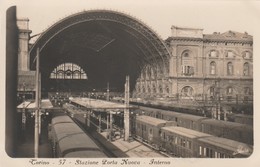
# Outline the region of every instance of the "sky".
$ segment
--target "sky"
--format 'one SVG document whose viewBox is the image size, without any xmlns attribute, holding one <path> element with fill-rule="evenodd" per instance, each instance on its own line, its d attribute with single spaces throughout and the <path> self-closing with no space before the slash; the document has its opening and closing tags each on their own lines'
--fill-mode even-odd
<svg viewBox="0 0 260 167">
<path fill-rule="evenodd" d="M 155 31 L 160 36 L 165 39 L 171 35 L 171 26 L 173 25 L 183 27 L 191 27 L 204 29 L 203 34 L 210 34 L 214 32 L 224 32 L 230 30 L 241 32 L 247 32 L 251 35 L 254 35 L 258 28 L 252 25 L 256 25 L 260 19 L 260 3 L 253 1 L 204 1 L 199 1 L 197 0 L 193 1 L 147 0 L 140 1 L 136 0 L 83 0 L 38 0 L 25 0 L 21 1 L 17 0 L 12 0 L 6 3 L 17 5 L 17 17 L 26 17 L 30 19 L 30 28 L 32 31 L 32 35 L 39 33 L 53 24 L 57 21 L 73 13 L 85 10 L 98 9 L 105 9 L 119 11 L 130 15 L 139 19 Z"/>
</svg>

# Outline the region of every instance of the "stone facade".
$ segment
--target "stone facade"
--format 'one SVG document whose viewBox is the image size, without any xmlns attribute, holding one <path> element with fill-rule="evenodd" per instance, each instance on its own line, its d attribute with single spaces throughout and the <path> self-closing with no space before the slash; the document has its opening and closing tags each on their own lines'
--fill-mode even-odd
<svg viewBox="0 0 260 167">
<path fill-rule="evenodd" d="M 167 39 L 166 42 L 171 52 L 171 56 L 169 59 L 168 65 L 169 70 L 165 77 L 155 82 L 156 91 L 144 91 L 153 85 L 155 83 L 147 84 L 141 84 L 137 82 L 136 89 L 140 96 L 138 97 L 146 97 L 149 93 L 149 97 L 162 97 L 166 99 L 176 100 L 184 100 L 186 99 L 196 101 L 211 101 L 216 100 L 216 96 L 222 103 L 252 103 L 253 97 L 253 37 L 245 32 L 245 33 L 230 31 L 223 33 L 203 34 L 203 29 L 187 28 L 172 26 L 172 36 Z M 140 83 L 149 83 L 149 79 L 145 79 L 141 74 L 142 82 Z M 160 86 L 163 89 L 160 91 Z"/>
<path fill-rule="evenodd" d="M 21 96 L 25 94 L 30 94 L 30 97 L 34 96 L 32 95 L 35 90 L 35 71 L 31 71 L 30 68 L 30 60 L 28 55 L 29 53 L 29 43 L 30 35 L 32 31 L 30 30 L 29 29 L 29 19 L 27 18 L 18 18 L 17 20 L 17 24 L 19 31 L 19 39 L 18 58 L 18 82 L 17 86 L 18 96 Z"/>
<path fill-rule="evenodd" d="M 28 53 L 29 49 L 29 41 L 31 30 L 29 30 L 29 19 L 27 18 L 21 18 L 17 19 L 17 24 L 19 31 L 19 41 L 18 58 L 18 70 L 21 71 L 29 71 L 30 69 L 30 65 Z"/>
</svg>

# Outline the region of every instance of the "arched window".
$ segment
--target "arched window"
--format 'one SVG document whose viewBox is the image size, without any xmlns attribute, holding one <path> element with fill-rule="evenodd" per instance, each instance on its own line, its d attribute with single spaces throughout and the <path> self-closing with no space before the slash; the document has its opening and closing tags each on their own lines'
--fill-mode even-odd
<svg viewBox="0 0 260 167">
<path fill-rule="evenodd" d="M 163 89 L 161 83 L 159 86 L 159 92 L 162 93 L 163 93 Z"/>
<path fill-rule="evenodd" d="M 75 64 L 71 63 L 64 63 L 59 65 L 51 72 L 50 77 L 52 79 L 87 79 L 87 76 L 84 70 L 79 66 Z"/>
<path fill-rule="evenodd" d="M 247 63 L 244 63 L 243 70 L 243 74 L 244 76 L 248 76 L 249 74 L 249 63 L 245 62 Z"/>
<path fill-rule="evenodd" d="M 150 93 L 151 93 L 151 89 L 149 84 L 147 87 L 147 92 Z"/>
<path fill-rule="evenodd" d="M 216 73 L 216 63 L 214 61 L 210 63 L 210 73 L 211 75 L 215 75 Z"/>
<path fill-rule="evenodd" d="M 144 71 L 142 72 L 143 78 L 141 79 L 145 79 L 146 77 L 146 70 L 142 70 Z"/>
<path fill-rule="evenodd" d="M 193 95 L 193 88 L 189 86 L 186 86 L 182 88 L 181 93 L 182 97 L 192 97 Z"/>
<path fill-rule="evenodd" d="M 153 93 L 156 93 L 156 86 L 157 85 L 153 84 Z"/>
<path fill-rule="evenodd" d="M 165 89 L 166 89 L 166 93 L 169 94 L 170 92 L 169 86 L 167 85 Z"/>
<path fill-rule="evenodd" d="M 148 67 L 147 70 L 147 77 L 150 78 L 151 78 L 151 67 Z"/>
<path fill-rule="evenodd" d="M 194 70 L 193 57 L 190 50 L 186 50 L 182 53 L 181 58 L 182 60 L 181 61 L 182 65 L 181 63 L 182 67 L 182 74 L 188 76 L 190 76 L 194 74 Z"/>
<path fill-rule="evenodd" d="M 156 66 L 153 70 L 154 77 L 156 78 L 157 76 L 157 70 Z"/>
<path fill-rule="evenodd" d="M 145 93 L 146 91 L 145 86 L 143 86 L 142 89 L 142 93 Z"/>
<path fill-rule="evenodd" d="M 209 91 L 210 97 L 213 97 L 215 94 L 215 87 L 213 86 L 211 87 L 210 87 Z"/>
<path fill-rule="evenodd" d="M 227 75 L 233 75 L 233 66 L 232 62 L 228 62 L 227 65 Z"/>
</svg>

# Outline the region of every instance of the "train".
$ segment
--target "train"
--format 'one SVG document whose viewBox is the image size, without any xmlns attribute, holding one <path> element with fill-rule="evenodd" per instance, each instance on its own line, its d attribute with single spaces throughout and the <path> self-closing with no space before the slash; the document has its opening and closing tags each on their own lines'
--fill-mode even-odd
<svg viewBox="0 0 260 167">
<path fill-rule="evenodd" d="M 144 115 L 145 115 L 157 118 L 168 121 L 175 121 L 177 125 L 178 126 L 194 130 L 201 132 L 206 133 L 219 137 L 221 137 L 252 145 L 253 145 L 253 126 L 251 125 L 235 122 L 226 121 L 213 119 L 206 117 L 199 116 L 195 115 L 176 112 L 153 108 L 140 106 L 134 111 L 135 114 Z M 119 121 L 123 118 L 120 116 L 115 115 L 115 122 L 118 126 L 122 126 L 122 120 L 121 122 Z M 74 106 L 70 104 L 66 104 L 72 106 L 69 108 L 75 108 L 72 110 L 80 112 L 80 110 L 76 107 L 72 107 Z"/>
<path fill-rule="evenodd" d="M 49 135 L 50 140 L 52 141 L 53 155 L 54 157 L 75 158 L 106 158 L 107 156 L 85 132 L 68 116 L 64 114 L 52 118 Z"/>
<path fill-rule="evenodd" d="M 176 121 L 168 121 L 143 115 L 139 115 L 136 117 L 135 138 L 147 143 L 159 151 L 164 152 L 170 156 L 176 157 L 209 158 L 244 158 L 248 157 L 252 154 L 253 150 L 252 146 L 247 144 L 225 138 L 219 137 L 189 129 L 182 127 L 176 126 Z"/>
<path fill-rule="evenodd" d="M 140 106 L 138 110 L 137 109 L 136 114 L 149 116 L 164 120 L 171 121 L 175 121 L 177 124 L 177 126 L 182 127 L 201 132 L 213 135 L 214 136 L 221 137 L 229 139 L 248 144 L 253 145 L 253 126 L 251 125 L 234 122 L 219 120 L 209 118 L 200 116 L 170 111 L 165 110 L 146 107 L 142 107 Z"/>
</svg>

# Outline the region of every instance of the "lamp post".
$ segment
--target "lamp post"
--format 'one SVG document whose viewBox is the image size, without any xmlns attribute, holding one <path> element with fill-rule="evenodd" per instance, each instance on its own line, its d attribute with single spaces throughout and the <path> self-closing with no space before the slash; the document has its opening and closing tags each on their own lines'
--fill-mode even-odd
<svg viewBox="0 0 260 167">
<path fill-rule="evenodd" d="M 23 103 L 22 118 L 22 130 L 25 131 L 26 129 L 26 120 L 25 105 L 25 83 L 23 83 L 23 93 L 24 91 L 23 96 Z"/>
<path fill-rule="evenodd" d="M 40 74 L 39 67 L 40 59 L 39 61 L 40 57 L 39 58 L 40 54 L 39 48 L 37 48 L 36 63 L 36 89 L 35 104 L 36 102 L 35 111 L 35 123 L 34 140 L 34 157 L 37 158 L 38 158 L 39 150 L 39 119 L 40 113 L 39 115 L 40 111 L 40 101 L 39 97 L 40 93 L 39 94 L 40 90 Z"/>
</svg>

